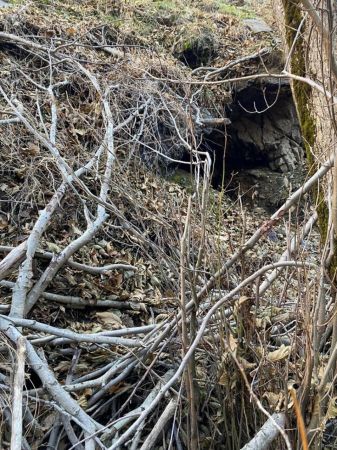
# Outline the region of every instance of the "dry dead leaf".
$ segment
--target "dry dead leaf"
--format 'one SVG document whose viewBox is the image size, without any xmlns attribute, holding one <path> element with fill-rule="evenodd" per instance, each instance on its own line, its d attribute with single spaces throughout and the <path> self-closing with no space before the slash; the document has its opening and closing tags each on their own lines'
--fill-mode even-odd
<svg viewBox="0 0 337 450">
<path fill-rule="evenodd" d="M 61 361 L 54 369 L 55 372 L 64 372 L 70 369 L 70 365 L 69 361 Z"/>
<path fill-rule="evenodd" d="M 273 411 L 278 411 L 280 408 L 283 402 L 284 396 L 282 393 L 266 392 L 263 394 L 263 398 L 264 398 L 267 400 L 270 407 Z"/>
<path fill-rule="evenodd" d="M 252 363 L 248 361 L 244 358 L 243 357 L 239 357 L 238 359 L 242 368 L 246 370 L 250 370 L 256 368 L 257 364 L 256 363 Z"/>
<path fill-rule="evenodd" d="M 269 352 L 267 355 L 267 359 L 271 362 L 275 362 L 280 361 L 287 358 L 289 355 L 291 350 L 291 346 L 285 346 L 283 343 L 278 349 L 272 352 Z"/>
<path fill-rule="evenodd" d="M 66 34 L 67 32 L 68 36 L 74 36 L 76 33 L 76 29 L 74 27 L 70 27 L 66 29 Z"/>
<path fill-rule="evenodd" d="M 227 371 L 225 370 L 223 370 L 218 380 L 218 383 L 223 386 L 228 386 L 230 381 L 230 377 Z"/>
<path fill-rule="evenodd" d="M 230 333 L 228 339 L 228 345 L 229 349 L 231 352 L 235 352 L 237 349 L 237 341 L 232 334 L 233 333 Z"/>
<path fill-rule="evenodd" d="M 103 311 L 105 312 L 97 312 L 96 315 L 99 321 L 105 325 L 107 325 L 111 328 L 118 329 L 123 327 L 122 321 L 118 315 L 112 312 L 108 311 Z"/>
</svg>

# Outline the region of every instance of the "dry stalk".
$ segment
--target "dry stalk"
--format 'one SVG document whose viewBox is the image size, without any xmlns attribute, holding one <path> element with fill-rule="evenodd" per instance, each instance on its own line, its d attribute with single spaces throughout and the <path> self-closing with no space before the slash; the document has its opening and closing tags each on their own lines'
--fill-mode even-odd
<svg viewBox="0 0 337 450">
<path fill-rule="evenodd" d="M 22 397 L 25 375 L 25 362 L 26 344 L 26 340 L 24 337 L 20 337 L 17 341 L 17 350 L 16 354 L 17 360 L 15 373 L 13 387 L 12 415 L 11 444 L 11 450 L 21 450 L 22 446 L 23 428 L 22 429 L 23 419 L 23 401 Z"/>
<path fill-rule="evenodd" d="M 187 254 L 189 235 L 189 229 L 191 225 L 191 198 L 189 198 L 188 205 L 187 214 L 185 219 L 184 230 L 181 240 L 180 255 L 181 260 L 180 269 L 181 273 L 180 278 L 180 286 L 181 292 L 180 296 L 181 310 L 181 323 L 182 345 L 182 357 L 183 359 L 190 345 L 190 341 L 187 328 L 188 324 L 186 312 L 186 282 L 185 284 L 187 261 Z M 198 449 L 198 418 L 195 383 L 194 379 L 195 369 L 195 360 L 193 355 L 187 368 L 185 376 L 186 389 L 189 407 L 189 414 L 188 419 L 189 425 L 188 429 L 189 437 L 189 449 Z M 197 306 L 195 304 L 194 310 Z"/>
</svg>

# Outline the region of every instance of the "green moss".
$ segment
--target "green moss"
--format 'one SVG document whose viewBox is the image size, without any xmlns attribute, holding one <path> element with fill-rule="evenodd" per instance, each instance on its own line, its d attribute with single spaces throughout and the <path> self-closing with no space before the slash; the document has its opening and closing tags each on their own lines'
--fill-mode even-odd
<svg viewBox="0 0 337 450">
<path fill-rule="evenodd" d="M 177 5 L 173 2 L 169 0 L 155 0 L 154 3 L 159 10 L 170 11 L 168 12 L 173 12 L 177 10 Z"/>
<path fill-rule="evenodd" d="M 293 83 L 293 88 L 300 122 L 305 143 L 308 161 L 310 165 L 313 163 L 313 156 L 311 150 L 314 145 L 316 137 L 316 130 L 315 121 L 311 113 L 310 108 L 312 93 L 312 88 L 308 85 L 300 81 L 294 80 Z M 302 20 L 301 8 L 299 6 L 300 2 L 297 0 L 282 0 L 285 12 L 286 35 L 288 47 L 291 48 L 294 40 L 296 36 L 297 30 Z M 292 71 L 293 74 L 301 76 L 306 76 L 306 71 L 305 50 L 303 38 L 299 37 L 293 50 L 291 61 Z"/>
<path fill-rule="evenodd" d="M 182 49 L 182 51 L 192 50 L 193 48 L 193 44 L 194 44 L 193 40 L 189 39 L 187 39 L 183 41 L 181 45 Z"/>
<path fill-rule="evenodd" d="M 250 18 L 252 18 L 256 16 L 253 12 L 248 9 L 244 7 L 240 7 L 230 4 L 226 1 L 222 0 L 217 0 L 215 4 L 215 5 L 220 13 L 225 14 L 231 15 L 237 17 L 241 19 Z"/>
<path fill-rule="evenodd" d="M 312 88 L 308 85 L 300 81 L 293 80 L 293 91 L 305 146 L 309 170 L 309 177 L 318 169 L 312 152 L 316 139 L 316 125 L 314 117 L 310 108 L 312 104 Z M 302 20 L 301 2 L 298 0 L 282 0 L 285 14 L 286 36 L 288 48 L 292 47 L 299 26 Z M 307 73 L 305 56 L 306 52 L 305 44 L 303 39 L 300 35 L 296 40 L 291 59 L 291 68 L 293 74 L 304 77 Z M 325 241 L 328 233 L 328 225 L 329 211 L 322 192 L 317 185 L 314 189 L 314 194 L 318 216 L 318 223 L 322 240 Z M 332 279 L 336 280 L 337 262 L 337 250 L 330 264 L 329 272 Z M 337 241 L 335 241 L 335 249 L 337 248 Z"/>
<path fill-rule="evenodd" d="M 190 193 L 194 192 L 194 179 L 191 173 L 185 171 L 181 169 L 177 169 L 173 174 L 167 177 L 167 178 L 169 182 L 177 184 L 185 189 Z"/>
<path fill-rule="evenodd" d="M 208 65 L 212 59 L 212 58 L 216 56 L 219 48 L 219 43 L 216 36 L 210 28 L 203 27 L 198 30 L 185 30 L 181 33 L 182 35 L 180 44 L 175 47 L 175 56 L 181 60 L 185 61 L 186 60 L 189 66 L 195 68 L 204 65 Z"/>
</svg>

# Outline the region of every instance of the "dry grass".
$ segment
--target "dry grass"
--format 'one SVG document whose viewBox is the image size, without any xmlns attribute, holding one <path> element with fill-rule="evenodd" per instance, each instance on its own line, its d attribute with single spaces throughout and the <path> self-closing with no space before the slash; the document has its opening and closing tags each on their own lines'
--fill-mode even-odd
<svg viewBox="0 0 337 450">
<path fill-rule="evenodd" d="M 235 57 L 256 51 L 262 43 L 241 26 L 239 18 L 222 11 L 217 2 L 205 2 L 203 9 L 197 2 L 159 1 L 102 2 L 40 2 L 3 13 L 1 30 L 46 47 L 39 49 L 5 40 L 0 42 L 1 87 L 39 135 L 47 137 L 52 121 L 49 83 L 68 82 L 55 89 L 58 122 L 56 140 L 61 157 L 74 170 L 86 163 L 103 141 L 106 130 L 101 97 L 77 62 L 94 75 L 104 90 L 110 88 L 108 99 L 115 126 L 127 122 L 115 135 L 116 163 L 110 183 L 109 218 L 97 235 L 74 256 L 75 261 L 98 267 L 117 261 L 135 265 L 138 271 L 93 275 L 65 266 L 56 275 L 47 290 L 53 293 L 80 297 L 88 303 L 85 309 L 76 309 L 41 299 L 30 317 L 42 323 L 80 332 L 96 333 L 112 329 L 173 322 L 171 333 L 155 350 L 146 353 L 121 347 L 44 343 L 44 356 L 62 385 L 73 368 L 75 381 L 126 355 L 137 362 L 96 402 L 95 396 L 103 386 L 79 390 L 74 396 L 87 412 L 103 425 L 113 430 L 112 422 L 140 405 L 168 368 L 176 369 L 182 355 L 182 332 L 177 317 L 182 301 L 182 277 L 186 280 L 186 299 L 196 299 L 196 294 L 232 254 L 247 240 L 266 218 L 264 211 L 246 211 L 239 199 L 235 202 L 209 187 L 209 180 L 203 174 L 205 157 L 200 150 L 201 139 L 196 130 L 194 105 L 221 112 L 229 95 L 225 87 L 203 88 L 189 84 L 192 71 L 173 56 L 198 29 L 213 30 L 220 50 L 212 64 L 221 66 Z M 206 449 L 238 449 L 253 436 L 266 419 L 252 397 L 252 391 L 269 412 L 288 409 L 288 384 L 311 388 L 304 376 L 310 362 L 305 350 L 310 344 L 315 300 L 320 280 L 319 270 L 296 268 L 287 268 L 267 292 L 259 298 L 254 282 L 243 289 L 220 308 L 210 322 L 195 354 L 194 366 L 198 397 L 199 445 Z M 44 208 L 62 181 L 59 165 L 34 133 L 21 123 L 8 126 L 1 136 L 0 175 L 1 243 L 15 246 L 29 236 L 40 211 Z M 279 240 L 275 243 L 265 233 L 258 247 L 248 251 L 219 279 L 203 299 L 194 315 L 190 308 L 188 339 L 193 342 L 195 331 L 209 309 L 220 297 L 229 293 L 259 268 L 277 261 L 292 236 L 300 231 L 302 224 L 293 213 L 274 228 Z M 87 217 L 94 214 L 96 202 L 84 187 L 97 197 L 102 181 L 106 158 L 102 157 L 82 179 L 84 184 L 68 191 L 38 246 L 57 254 L 85 230 Z M 27 382 L 31 395 L 37 387 L 40 400 L 29 401 L 29 408 L 43 427 L 37 431 L 27 431 L 26 439 L 40 448 L 48 442 L 57 416 L 39 380 L 32 373 Z M 182 381 L 175 386 L 179 407 L 168 431 L 162 433 L 161 440 L 188 448 L 191 405 Z M 299 263 L 319 263 L 320 243 L 315 229 L 293 256 Z M 169 180 L 169 176 L 182 157 L 190 156 L 192 167 L 187 189 Z M 105 299 L 134 302 L 142 307 L 132 310 L 105 309 L 103 316 L 95 302 Z M 157 421 L 165 405 L 160 404 L 149 417 L 139 437 L 141 443 Z M 185 256 L 179 251 L 190 197 L 192 214 L 187 224 L 188 245 Z M 32 282 L 37 281 L 48 264 L 45 260 L 36 260 Z M 0 103 L 1 119 L 10 118 L 13 111 L 2 96 Z M 290 436 L 296 440 L 295 417 L 289 409 Z M 25 334 L 32 340 L 46 335 L 25 328 Z M 11 301 L 10 289 L 3 288 L 3 307 Z M 324 351 L 316 370 L 324 370 L 326 357 Z M 8 346 L 3 351 L 7 362 L 13 353 Z M 74 368 L 72 358 L 79 349 L 80 357 Z M 251 68 L 238 66 L 238 74 L 246 73 Z M 69 447 L 68 437 L 62 434 L 60 442 Z M 113 437 L 103 435 L 107 446 L 111 445 Z M 14 271 L 8 281 L 16 281 L 18 271 Z M 304 221 L 311 213 L 304 204 Z M 334 307 L 331 303 L 327 310 L 331 316 Z M 81 437 L 81 428 L 74 425 L 76 431 Z M 7 366 L 0 371 L 7 377 Z"/>
</svg>

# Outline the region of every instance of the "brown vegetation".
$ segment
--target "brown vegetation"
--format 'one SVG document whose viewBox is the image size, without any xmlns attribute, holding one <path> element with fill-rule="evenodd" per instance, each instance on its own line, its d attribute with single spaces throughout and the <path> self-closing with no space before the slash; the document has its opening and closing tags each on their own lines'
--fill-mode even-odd
<svg viewBox="0 0 337 450">
<path fill-rule="evenodd" d="M 307 448 L 306 441 L 320 448 L 326 428 L 336 417 L 334 377 L 337 358 L 335 288 L 328 266 L 334 256 L 332 181 L 327 176 L 334 164 L 333 151 L 309 168 L 307 181 L 270 217 L 263 210 L 247 211 L 240 196 L 234 200 L 227 197 L 225 184 L 217 191 L 211 188 L 212 160 L 202 147 L 202 133 L 210 117 L 203 117 L 204 109 L 211 111 L 213 120 L 226 131 L 225 105 L 231 94 L 231 85 L 241 80 L 271 77 L 292 80 L 329 102 L 334 99 L 334 82 L 323 85 L 305 70 L 292 71 L 290 63 L 280 70 L 279 49 L 274 52 L 275 39 L 251 34 L 240 22 L 252 12 L 220 1 L 186 2 L 174 1 L 121 1 L 49 2 L 3 9 L 0 33 L 0 145 L 0 234 L 1 338 L 0 357 L 0 448 L 23 449 L 139 449 L 162 448 L 215 449 L 264 448 L 276 438 L 276 448 Z M 320 236 L 314 225 L 321 214 L 312 192 L 325 203 L 326 229 Z M 296 54 L 301 31 L 288 33 L 289 61 Z M 171 180 L 177 165 L 187 168 L 184 186 Z M 314 141 L 306 141 L 308 151 L 315 157 Z M 326 40 L 322 23 L 314 24 Z"/>
</svg>

